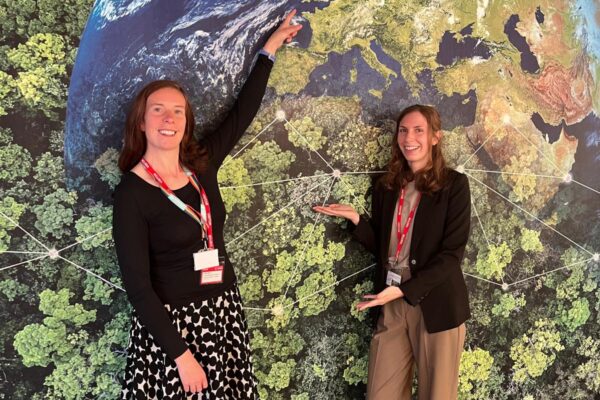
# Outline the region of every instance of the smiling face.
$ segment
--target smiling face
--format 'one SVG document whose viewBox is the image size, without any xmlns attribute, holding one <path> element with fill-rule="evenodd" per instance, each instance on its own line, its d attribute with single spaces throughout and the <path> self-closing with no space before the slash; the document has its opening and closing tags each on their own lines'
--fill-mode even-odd
<svg viewBox="0 0 600 400">
<path fill-rule="evenodd" d="M 425 167 L 432 159 L 432 147 L 439 142 L 441 131 L 433 132 L 425 116 L 418 111 L 413 111 L 404 116 L 398 125 L 398 130 L 397 143 L 403 155 L 407 161 L 412 171 L 415 172 Z"/>
<path fill-rule="evenodd" d="M 143 121 L 140 125 L 141 131 L 145 133 L 147 144 L 147 150 L 173 150 L 178 149 L 185 132 L 186 126 L 186 100 L 183 94 L 177 89 L 170 87 L 166 87 L 155 91 L 149 95 L 147 99 Z"/>
</svg>

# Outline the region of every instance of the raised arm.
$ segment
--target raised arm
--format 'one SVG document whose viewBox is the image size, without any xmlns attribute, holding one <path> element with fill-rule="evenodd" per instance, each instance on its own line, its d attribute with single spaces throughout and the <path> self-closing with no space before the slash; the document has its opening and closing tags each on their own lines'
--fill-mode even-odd
<svg viewBox="0 0 600 400">
<path fill-rule="evenodd" d="M 257 113 L 262 101 L 272 66 L 275 54 L 284 42 L 290 42 L 302 27 L 301 25 L 292 25 L 291 21 L 297 11 L 293 10 L 286 17 L 280 26 L 268 39 L 252 70 L 240 92 L 236 101 L 223 122 L 215 131 L 203 138 L 201 142 L 209 151 L 213 165 L 219 168 L 225 158 L 237 143 L 252 121 Z"/>
</svg>

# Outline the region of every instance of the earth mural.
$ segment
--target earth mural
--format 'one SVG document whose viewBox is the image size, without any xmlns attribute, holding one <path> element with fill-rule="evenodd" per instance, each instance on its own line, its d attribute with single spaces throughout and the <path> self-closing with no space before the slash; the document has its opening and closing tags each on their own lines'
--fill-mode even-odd
<svg viewBox="0 0 600 400">
<path fill-rule="evenodd" d="M 117 398 L 130 310 L 124 295 L 110 235 L 111 191 L 120 178 L 116 165 L 126 111 L 135 92 L 152 79 L 169 78 L 181 81 L 191 98 L 201 136 L 221 121 L 251 68 L 256 52 L 287 10 L 298 8 L 297 21 L 305 26 L 294 42 L 279 51 L 260 112 L 218 175 L 227 210 L 226 237 L 228 252 L 236 269 L 250 327 L 255 368 L 262 399 L 364 399 L 371 318 L 354 310 L 360 296 L 372 290 L 373 259 L 344 232 L 345 223 L 312 213 L 310 204 L 346 201 L 368 215 L 372 180 L 386 167 L 398 111 L 413 103 L 434 104 L 442 114 L 445 156 L 450 165 L 469 177 L 472 196 L 472 232 L 463 267 L 470 293 L 473 318 L 468 322 L 459 389 L 461 399 L 594 398 L 600 396 L 600 349 L 599 330 L 600 174 L 600 3 L 591 0 L 569 1 L 192 1 L 167 2 L 139 1 L 97 1 L 90 12 L 70 78 L 64 141 L 64 173 L 59 186 L 75 200 L 62 200 L 75 214 L 58 229 L 44 228 L 42 211 L 20 213 L 19 225 L 35 227 L 32 235 L 53 242 L 68 265 L 51 274 L 46 270 L 57 261 L 42 258 L 46 287 L 29 318 L 12 326 L 9 337 L 20 364 L 9 376 L 29 382 L 27 387 L 53 398 Z M 12 265 L 0 271 L 0 294 L 6 310 L 20 301 L 13 281 L 26 282 Z M 24 232 L 1 225 L 11 239 L 2 251 L 36 247 Z M 38 338 L 40 330 L 70 343 L 67 348 Z M 14 190 L 5 189 L 3 197 L 22 204 Z M 6 383 L 7 393 L 18 393 L 16 386 Z M 48 304 L 67 312 L 56 314 Z M 30 341 L 43 350 L 31 350 Z"/>
</svg>

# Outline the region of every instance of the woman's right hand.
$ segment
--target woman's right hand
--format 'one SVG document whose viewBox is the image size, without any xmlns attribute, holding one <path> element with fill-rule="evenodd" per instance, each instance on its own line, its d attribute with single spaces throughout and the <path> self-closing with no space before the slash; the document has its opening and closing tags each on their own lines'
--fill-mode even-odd
<svg viewBox="0 0 600 400">
<path fill-rule="evenodd" d="M 181 381 L 185 392 L 192 393 L 197 393 L 208 387 L 207 377 L 202 367 L 195 358 L 190 350 L 186 350 L 183 354 L 175 359 Z"/>
<path fill-rule="evenodd" d="M 318 206 L 313 206 L 313 211 L 321 213 L 326 215 L 345 218 L 351 221 L 355 225 L 359 223 L 360 216 L 357 212 L 351 205 L 341 204 L 330 204 L 328 205 Z"/>
</svg>

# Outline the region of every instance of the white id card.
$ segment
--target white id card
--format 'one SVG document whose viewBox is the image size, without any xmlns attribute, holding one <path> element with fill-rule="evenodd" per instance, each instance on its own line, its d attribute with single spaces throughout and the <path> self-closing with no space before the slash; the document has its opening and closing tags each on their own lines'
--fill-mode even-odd
<svg viewBox="0 0 600 400">
<path fill-rule="evenodd" d="M 200 283 L 201 285 L 214 284 L 218 284 L 223 282 L 223 274 L 224 268 L 221 264 L 216 266 L 207 268 L 201 271 L 201 276 Z"/>
<path fill-rule="evenodd" d="M 402 278 L 401 275 L 400 275 L 389 270 L 388 269 L 386 280 L 386 285 L 389 286 L 395 286 L 399 287 L 402 282 Z"/>
<path fill-rule="evenodd" d="M 219 262 L 218 249 L 209 249 L 205 250 L 201 250 L 193 254 L 194 262 L 194 270 L 197 271 L 217 266 L 219 266 Z"/>
</svg>

